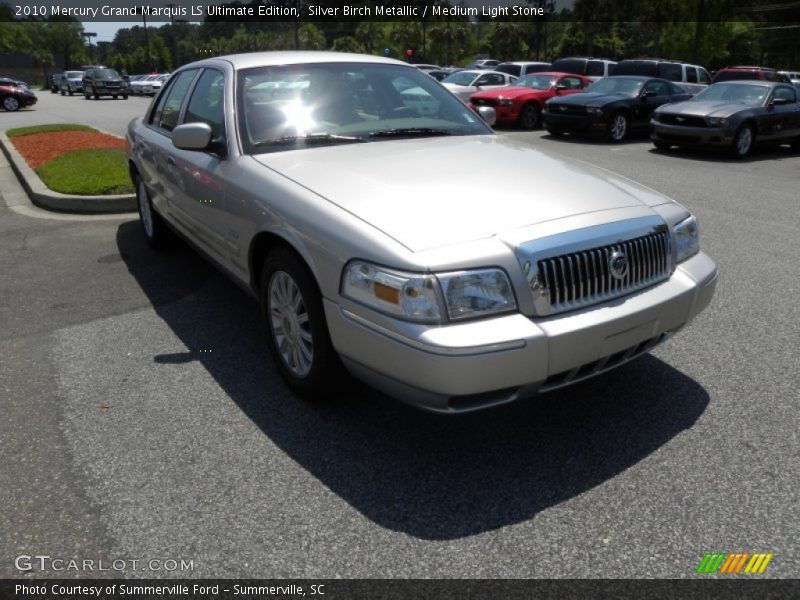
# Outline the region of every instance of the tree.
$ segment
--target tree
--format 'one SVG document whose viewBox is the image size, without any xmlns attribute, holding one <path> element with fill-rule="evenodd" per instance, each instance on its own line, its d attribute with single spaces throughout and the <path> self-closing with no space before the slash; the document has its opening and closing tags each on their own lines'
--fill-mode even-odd
<svg viewBox="0 0 800 600">
<path fill-rule="evenodd" d="M 332 50 L 340 52 L 361 53 L 365 52 L 364 46 L 352 36 L 345 36 L 334 39 Z"/>
</svg>

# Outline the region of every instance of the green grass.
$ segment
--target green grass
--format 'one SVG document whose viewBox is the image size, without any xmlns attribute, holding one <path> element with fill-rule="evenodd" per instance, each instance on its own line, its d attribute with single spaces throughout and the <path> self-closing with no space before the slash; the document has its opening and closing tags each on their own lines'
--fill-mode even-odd
<svg viewBox="0 0 800 600">
<path fill-rule="evenodd" d="M 40 133 L 67 131 L 97 131 L 89 126 L 73 124 L 48 124 L 46 125 L 42 125 L 11 129 L 5 132 L 8 137 L 21 136 Z"/>
<path fill-rule="evenodd" d="M 54 191 L 70 194 L 87 195 L 121 194 L 134 192 L 126 162 L 124 149 L 110 148 L 112 149 L 91 149 L 79 150 L 65 154 L 52 160 L 36 171 L 46 186 Z"/>
</svg>

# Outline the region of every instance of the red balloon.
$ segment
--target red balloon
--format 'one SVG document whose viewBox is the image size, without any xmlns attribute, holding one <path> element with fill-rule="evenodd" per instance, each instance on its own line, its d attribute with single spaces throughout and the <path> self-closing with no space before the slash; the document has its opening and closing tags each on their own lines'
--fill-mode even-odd
<svg viewBox="0 0 800 600">
<path fill-rule="evenodd" d="M 411 57 L 413 54 L 414 53 L 413 49 L 407 49 L 406 52 L 406 56 Z"/>
</svg>

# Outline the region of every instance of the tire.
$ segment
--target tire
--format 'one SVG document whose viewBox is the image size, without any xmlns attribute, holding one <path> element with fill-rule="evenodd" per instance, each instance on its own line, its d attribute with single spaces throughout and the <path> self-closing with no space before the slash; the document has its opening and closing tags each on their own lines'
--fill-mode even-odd
<svg viewBox="0 0 800 600">
<path fill-rule="evenodd" d="M 20 108 L 20 103 L 15 97 L 11 96 L 7 96 L 2 99 L 2 104 L 4 109 L 8 112 L 17 112 Z"/>
<path fill-rule="evenodd" d="M 344 370 L 331 343 L 321 299 L 321 294 L 313 276 L 303 261 L 293 252 L 285 248 L 278 248 L 267 255 L 261 274 L 260 298 L 262 315 L 265 325 L 270 352 L 284 382 L 299 395 L 307 399 L 318 400 L 329 397 L 333 385 Z"/>
<path fill-rule="evenodd" d="M 60 90 L 60 94 L 61 96 L 65 96 L 66 94 L 67 93 L 63 90 Z"/>
<path fill-rule="evenodd" d="M 134 183 L 136 191 L 138 209 L 140 220 L 145 237 L 149 245 L 156 249 L 162 249 L 167 246 L 169 238 L 169 231 L 167 226 L 163 219 L 154 209 L 143 179 L 137 175 L 134 179 Z"/>
<path fill-rule="evenodd" d="M 123 95 L 122 98 L 123 100 L 127 100 L 128 99 L 128 95 Z"/>
<path fill-rule="evenodd" d="M 74 94 L 74 92 L 70 90 L 69 92 L 69 96 L 73 96 Z"/>
<path fill-rule="evenodd" d="M 113 95 L 112 98 L 113 100 L 117 100 L 118 98 L 118 96 L 117 95 Z"/>
<path fill-rule="evenodd" d="M 615 112 L 610 119 L 607 135 L 608 140 L 613 143 L 618 143 L 623 141 L 627 136 L 629 128 L 629 117 L 623 112 Z"/>
<path fill-rule="evenodd" d="M 742 159 L 748 156 L 752 150 L 755 137 L 752 125 L 745 123 L 736 132 L 731 148 L 731 152 L 735 159 Z"/>
<path fill-rule="evenodd" d="M 791 150 L 794 152 L 800 152 L 800 137 L 794 140 L 791 144 Z"/>
<path fill-rule="evenodd" d="M 556 128 L 546 126 L 546 131 L 547 129 L 548 134 L 554 137 L 560 137 L 564 135 L 564 131 Z"/>
<path fill-rule="evenodd" d="M 654 147 L 655 145 L 656 150 L 664 152 L 670 150 L 672 146 L 673 145 L 666 142 L 660 141 L 653 141 Z"/>
<path fill-rule="evenodd" d="M 85 100 L 89 100 L 90 98 L 90 96 L 88 92 L 84 92 L 84 96 Z"/>
<path fill-rule="evenodd" d="M 532 103 L 528 103 L 522 107 L 519 117 L 518 122 L 522 129 L 529 130 L 539 127 L 541 123 L 541 112 L 538 106 Z"/>
<path fill-rule="evenodd" d="M 95 100 L 99 100 L 100 99 L 100 95 L 96 93 L 95 92 L 93 96 Z"/>
</svg>

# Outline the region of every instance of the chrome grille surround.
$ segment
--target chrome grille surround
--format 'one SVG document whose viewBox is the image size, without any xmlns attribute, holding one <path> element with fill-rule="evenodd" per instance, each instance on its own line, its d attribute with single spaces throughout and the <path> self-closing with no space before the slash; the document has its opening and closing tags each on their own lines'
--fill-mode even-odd
<svg viewBox="0 0 800 600">
<path fill-rule="evenodd" d="M 669 228 L 660 217 L 652 216 L 600 225 L 521 243 L 515 252 L 526 276 L 534 301 L 535 315 L 548 316 L 587 307 L 621 297 L 668 279 L 675 267 Z M 612 255 L 617 258 L 621 252 L 628 260 L 627 272 L 620 279 L 612 276 L 610 266 Z"/>
</svg>

